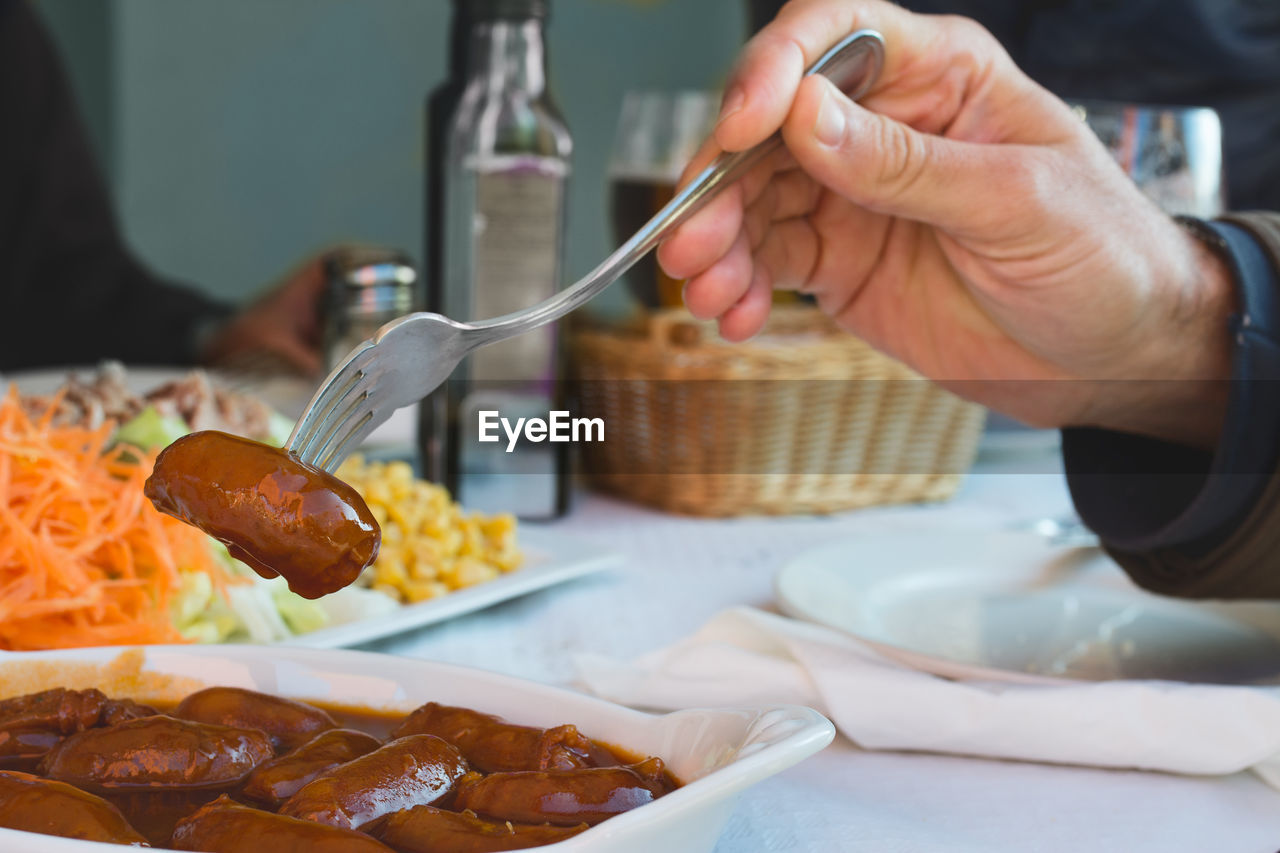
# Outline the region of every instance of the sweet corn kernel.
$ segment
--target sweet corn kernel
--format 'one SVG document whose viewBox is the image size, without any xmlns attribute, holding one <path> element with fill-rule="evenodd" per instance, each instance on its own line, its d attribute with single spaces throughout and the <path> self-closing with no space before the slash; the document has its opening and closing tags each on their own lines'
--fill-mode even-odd
<svg viewBox="0 0 1280 853">
<path fill-rule="evenodd" d="M 410 603 L 415 603 L 432 599 L 448 593 L 451 589 L 444 584 L 436 581 L 410 581 L 404 588 L 402 597 Z"/>
<path fill-rule="evenodd" d="M 467 557 L 458 560 L 449 571 L 442 572 L 442 577 L 451 589 L 459 589 L 485 582 L 496 578 L 499 573 L 498 569 L 489 563 L 473 557 Z"/>
<path fill-rule="evenodd" d="M 428 600 L 455 590 L 485 582 L 518 568 L 522 558 L 516 544 L 516 519 L 508 513 L 492 516 L 464 512 L 441 486 L 413 478 L 411 466 L 403 462 L 368 462 L 354 455 L 341 466 L 336 474 L 360 493 L 384 531 L 379 557 L 361 579 L 374 589 L 408 603 Z"/>
</svg>

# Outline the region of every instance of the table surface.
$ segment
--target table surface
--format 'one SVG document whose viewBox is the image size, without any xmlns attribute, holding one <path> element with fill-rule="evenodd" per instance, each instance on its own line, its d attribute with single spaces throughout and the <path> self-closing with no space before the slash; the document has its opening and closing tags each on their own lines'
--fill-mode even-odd
<svg viewBox="0 0 1280 853">
<path fill-rule="evenodd" d="M 1251 774 L 1213 778 L 1061 767 L 936 755 L 864 751 L 839 735 L 827 750 L 744 793 L 716 849 L 717 853 L 759 853 L 763 851 L 1071 851 L 1275 851 L 1280 845 L 1280 795 Z M 1015 456 L 985 456 L 953 501 L 936 506 L 881 508 L 828 517 L 710 520 L 670 516 L 597 495 L 579 494 L 571 514 L 548 528 L 615 548 L 627 557 L 623 567 L 552 588 L 420 631 L 370 644 L 364 648 L 485 668 L 549 683 L 572 683 L 571 654 L 586 650 L 627 660 L 689 634 L 719 610 L 741 603 L 771 609 L 773 574 L 790 559 L 808 548 L 868 531 L 902 530 L 904 535 L 955 527 L 1005 529 L 1015 523 L 1070 512 L 1070 502 L 1055 457 L 1046 455 L 1031 461 Z"/>
</svg>

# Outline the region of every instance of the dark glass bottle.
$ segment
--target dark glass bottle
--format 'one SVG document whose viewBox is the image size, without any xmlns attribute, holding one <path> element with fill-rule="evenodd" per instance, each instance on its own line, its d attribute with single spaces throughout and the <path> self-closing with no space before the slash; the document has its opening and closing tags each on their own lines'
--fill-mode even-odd
<svg viewBox="0 0 1280 853">
<path fill-rule="evenodd" d="M 428 269 L 440 271 L 429 291 L 428 308 L 458 319 L 486 319 L 521 309 L 551 296 L 560 286 L 571 137 L 547 89 L 544 35 L 547 0 L 472 0 L 456 7 L 454 35 L 466 30 L 462 62 L 465 72 L 460 90 L 446 86 L 433 97 L 454 99 L 442 146 L 430 150 L 439 176 L 428 195 L 439 208 L 431 210 Z M 463 505 L 486 511 L 511 511 L 524 518 L 552 518 L 566 510 L 568 453 L 566 444 L 519 439 L 511 450 L 506 434 L 493 444 L 478 441 L 480 411 L 493 411 L 513 424 L 520 418 L 544 418 L 561 407 L 561 355 L 558 329 L 546 329 L 483 348 L 467 359 L 425 409 L 420 441 L 426 475 L 445 483 Z"/>
<path fill-rule="evenodd" d="M 424 309 L 437 312 L 444 311 L 444 180 L 447 160 L 446 149 L 452 117 L 465 86 L 467 69 L 466 50 L 471 24 L 471 0 L 454 0 L 448 46 L 448 69 L 446 79 L 427 95 L 424 113 L 424 233 L 422 272 Z M 436 482 L 445 483 L 444 446 L 447 426 L 445 416 L 446 391 L 440 389 L 422 402 L 419 407 L 418 456 L 423 476 Z"/>
<path fill-rule="evenodd" d="M 467 44 L 470 31 L 472 2 L 468 0 L 454 0 L 448 49 L 448 74 L 445 81 L 428 95 L 425 106 L 424 199 L 424 269 L 426 304 L 429 310 L 438 310 L 443 298 L 443 251 L 444 181 L 447 143 L 451 121 L 465 86 L 467 71 Z"/>
</svg>

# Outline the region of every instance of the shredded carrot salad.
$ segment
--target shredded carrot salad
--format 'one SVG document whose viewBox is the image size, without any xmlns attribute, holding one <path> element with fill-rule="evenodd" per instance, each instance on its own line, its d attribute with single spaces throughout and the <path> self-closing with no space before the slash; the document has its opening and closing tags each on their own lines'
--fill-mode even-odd
<svg viewBox="0 0 1280 853">
<path fill-rule="evenodd" d="M 14 650 L 185 641 L 170 622 L 169 605 L 181 581 L 180 571 L 206 571 L 219 587 L 230 580 L 202 532 L 157 512 L 144 497 L 143 486 L 155 459 L 131 447 L 108 447 L 116 425 L 108 421 L 96 429 L 51 425 L 56 398 L 45 415 L 34 419 L 24 411 L 14 388 L 0 400 L 0 648 Z"/>
</svg>

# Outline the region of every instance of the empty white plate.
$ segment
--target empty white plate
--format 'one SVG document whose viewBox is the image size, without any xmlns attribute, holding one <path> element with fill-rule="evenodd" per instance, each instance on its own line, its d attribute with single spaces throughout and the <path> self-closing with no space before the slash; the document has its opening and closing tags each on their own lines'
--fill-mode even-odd
<svg viewBox="0 0 1280 853">
<path fill-rule="evenodd" d="M 785 613 L 853 634 L 891 658 L 921 670 L 947 677 L 1032 682 L 1071 680 L 1158 679 L 1221 684 L 1280 684 L 1280 602 L 1192 602 L 1152 595 L 1133 585 L 1117 565 L 1098 550 L 1053 548 L 1035 533 L 922 531 L 918 537 L 897 534 L 865 535 L 806 552 L 782 570 L 774 581 L 779 605 Z"/>
</svg>

